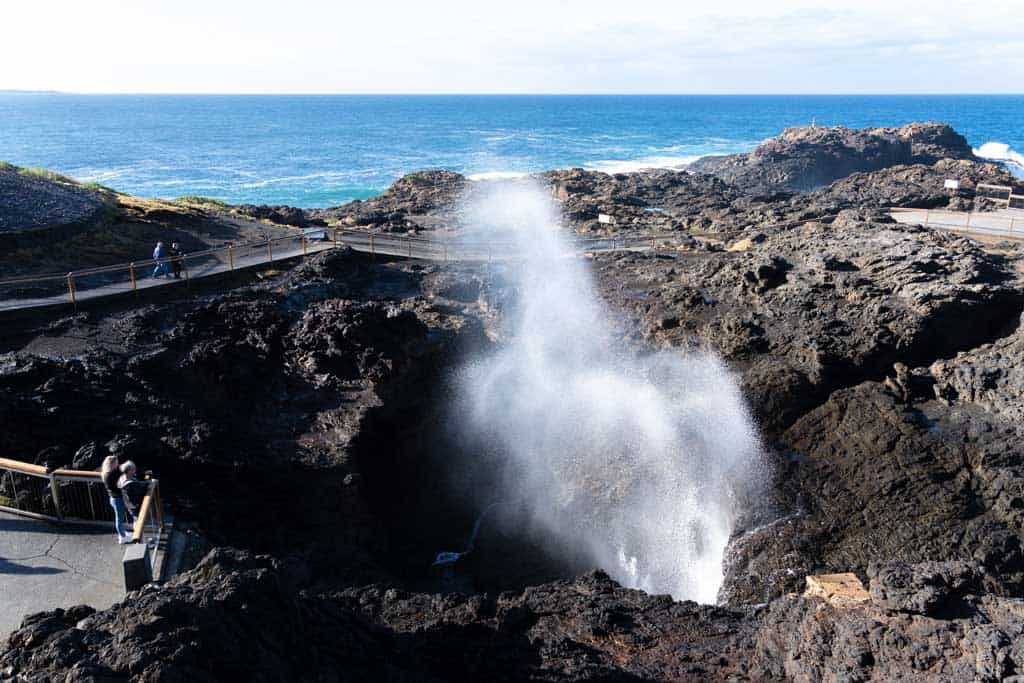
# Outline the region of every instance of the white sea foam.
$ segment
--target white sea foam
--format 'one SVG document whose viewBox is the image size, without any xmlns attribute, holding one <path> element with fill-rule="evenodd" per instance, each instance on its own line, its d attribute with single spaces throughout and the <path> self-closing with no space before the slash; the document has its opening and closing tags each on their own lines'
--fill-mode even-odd
<svg viewBox="0 0 1024 683">
<path fill-rule="evenodd" d="M 1003 163 L 1013 175 L 1024 178 L 1024 155 L 1010 148 L 1007 144 L 999 142 L 986 142 L 980 147 L 973 150 L 975 155 L 982 158 Z"/>
<path fill-rule="evenodd" d="M 736 512 L 736 491 L 751 481 L 763 481 L 762 452 L 735 376 L 710 353 L 671 351 L 638 356 L 621 347 L 610 312 L 597 294 L 585 261 L 562 256 L 569 250 L 550 193 L 530 181 L 496 183 L 472 194 L 463 210 L 464 229 L 507 241 L 525 258 L 507 266 L 516 301 L 507 312 L 508 330 L 497 350 L 461 370 L 455 412 L 464 427 L 469 452 L 488 454 L 501 490 L 484 492 L 485 500 L 520 500 L 552 551 L 602 568 L 623 584 L 684 599 L 714 602 L 723 579 L 722 559 Z M 495 512 L 510 516 L 513 505 Z"/>
<path fill-rule="evenodd" d="M 633 173 L 656 169 L 683 170 L 700 156 L 650 156 L 632 160 L 599 160 L 588 164 L 586 168 L 611 174 L 624 173 Z"/>
<path fill-rule="evenodd" d="M 468 179 L 474 181 L 482 181 L 505 180 L 516 179 L 525 177 L 530 174 L 526 172 L 502 171 L 490 171 L 486 172 L 474 173 L 467 176 Z"/>
</svg>

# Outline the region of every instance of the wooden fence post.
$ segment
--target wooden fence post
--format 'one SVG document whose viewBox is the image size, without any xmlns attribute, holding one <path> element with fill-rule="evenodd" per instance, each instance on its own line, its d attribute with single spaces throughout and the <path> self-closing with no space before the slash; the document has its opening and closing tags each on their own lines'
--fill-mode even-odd
<svg viewBox="0 0 1024 683">
<path fill-rule="evenodd" d="M 77 305 L 75 287 L 72 272 L 67 272 L 67 283 L 70 301 L 75 308 L 77 308 Z"/>
<path fill-rule="evenodd" d="M 304 235 L 301 237 L 301 241 L 303 253 L 304 256 L 308 255 L 307 254 L 307 241 Z"/>
<path fill-rule="evenodd" d="M 376 255 L 375 251 L 375 247 L 374 234 L 371 232 L 369 235 L 370 249 L 373 260 L 375 260 Z"/>
<path fill-rule="evenodd" d="M 227 248 L 229 270 L 232 271 L 234 270 L 233 255 L 233 247 L 229 244 Z"/>
<path fill-rule="evenodd" d="M 411 238 L 408 238 L 407 243 L 408 253 L 408 257 L 411 258 L 412 256 L 412 242 Z"/>
<path fill-rule="evenodd" d="M 924 225 L 926 228 L 929 224 L 930 216 L 930 209 L 926 209 L 926 213 Z"/>
<path fill-rule="evenodd" d="M 137 282 L 134 262 L 130 262 L 129 267 L 130 277 L 132 290 L 137 294 Z"/>
<path fill-rule="evenodd" d="M 268 263 L 272 263 L 273 259 L 272 244 L 272 240 L 268 239 L 267 243 L 268 259 Z"/>
<path fill-rule="evenodd" d="M 51 474 L 49 478 L 52 497 L 55 507 L 56 515 L 59 520 L 63 519 L 59 490 L 59 485 Z"/>
</svg>

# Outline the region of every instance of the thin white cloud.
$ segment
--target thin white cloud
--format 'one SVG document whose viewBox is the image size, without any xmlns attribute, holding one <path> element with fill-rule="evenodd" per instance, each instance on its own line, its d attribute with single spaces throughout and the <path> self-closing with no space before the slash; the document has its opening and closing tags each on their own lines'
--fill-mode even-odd
<svg viewBox="0 0 1024 683">
<path fill-rule="evenodd" d="M 1018 11 L 1007 3 L 935 0 L 864 0 L 825 7 L 809 0 L 768 3 L 742 0 L 692 7 L 649 0 L 618 1 L 531 0 L 493 5 L 471 1 L 358 3 L 303 0 L 292 2 L 187 0 L 139 3 L 126 0 L 96 0 L 92 2 L 20 3 L 5 8 L 0 37 L 8 53 L 23 57 L 0 72 L 0 88 L 125 92 L 939 92 L 1020 91 L 1022 87 L 1007 75 L 1024 72 Z"/>
</svg>

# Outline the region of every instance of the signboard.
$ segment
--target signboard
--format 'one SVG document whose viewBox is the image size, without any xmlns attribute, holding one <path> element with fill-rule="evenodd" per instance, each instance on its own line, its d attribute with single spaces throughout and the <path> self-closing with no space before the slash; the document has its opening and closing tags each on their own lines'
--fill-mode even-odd
<svg viewBox="0 0 1024 683">
<path fill-rule="evenodd" d="M 598 214 L 598 222 L 602 224 L 610 224 L 614 223 L 614 219 L 612 216 L 605 214 Z"/>
<path fill-rule="evenodd" d="M 944 188 L 952 190 L 958 190 L 960 185 L 958 180 L 952 179 L 946 179 L 944 183 Z"/>
</svg>

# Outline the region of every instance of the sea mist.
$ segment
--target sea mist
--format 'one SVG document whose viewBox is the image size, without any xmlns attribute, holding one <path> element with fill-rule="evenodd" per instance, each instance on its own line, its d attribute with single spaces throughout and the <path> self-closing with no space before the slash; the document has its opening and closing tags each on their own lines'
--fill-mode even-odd
<svg viewBox="0 0 1024 683">
<path fill-rule="evenodd" d="M 708 353 L 673 351 L 640 356 L 625 350 L 607 309 L 595 292 L 586 261 L 574 257 L 549 192 L 527 181 L 480 183 L 462 207 L 463 230 L 472 236 L 506 242 L 521 257 L 508 265 L 508 279 L 516 292 L 506 313 L 507 328 L 491 354 L 464 367 L 458 379 L 457 415 L 469 441 L 485 445 L 494 458 L 499 491 L 488 491 L 480 507 L 503 500 L 517 503 L 493 508 L 492 515 L 510 514 L 503 509 L 528 509 L 530 523 L 552 550 L 599 566 L 624 585 L 706 603 L 714 602 L 722 580 L 722 558 L 736 513 L 736 490 L 761 471 L 759 444 L 736 381 L 722 363 Z"/>
</svg>

